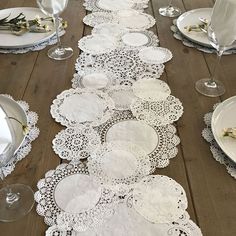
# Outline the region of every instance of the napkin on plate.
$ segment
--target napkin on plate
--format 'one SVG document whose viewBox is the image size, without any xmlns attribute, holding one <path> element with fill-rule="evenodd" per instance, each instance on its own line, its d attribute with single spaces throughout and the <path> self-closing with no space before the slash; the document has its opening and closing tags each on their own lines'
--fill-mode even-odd
<svg viewBox="0 0 236 236">
<path fill-rule="evenodd" d="M 236 39 L 236 0 L 216 0 L 213 10 L 211 18 L 211 24 L 216 36 L 218 42 L 220 46 L 230 46 Z"/>
</svg>

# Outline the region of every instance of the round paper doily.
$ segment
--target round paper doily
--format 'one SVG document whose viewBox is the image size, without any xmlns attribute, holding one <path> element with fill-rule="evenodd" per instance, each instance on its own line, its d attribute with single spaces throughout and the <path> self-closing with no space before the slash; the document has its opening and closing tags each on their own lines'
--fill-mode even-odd
<svg viewBox="0 0 236 236">
<path fill-rule="evenodd" d="M 168 85 L 164 81 L 156 79 L 141 79 L 139 80 L 133 84 L 133 91 L 136 96 L 144 100 L 150 101 L 157 100 L 164 100 L 170 95 L 171 91 Z"/>
<path fill-rule="evenodd" d="M 160 126 L 170 124 L 176 121 L 182 116 L 183 112 L 183 108 L 182 104 L 179 99 L 171 95 L 166 98 L 166 100 L 156 101 L 146 101 L 139 98 L 133 101 L 131 105 L 131 109 L 134 116 L 139 120 L 144 121 L 151 125 Z"/>
<path fill-rule="evenodd" d="M 57 167 L 56 170 L 52 170 L 46 173 L 45 178 L 39 181 L 37 186 L 39 190 L 35 194 L 35 199 L 38 204 L 36 209 L 39 215 L 44 216 L 45 223 L 51 226 L 57 223 L 62 229 L 67 230 L 72 228 L 77 231 L 85 231 L 90 227 L 95 226 L 102 222 L 113 214 L 115 203 L 115 193 L 108 189 L 102 187 L 93 180 L 95 179 L 88 175 L 87 167 L 84 164 L 80 163 L 76 165 L 68 164 L 62 164 Z"/>
<path fill-rule="evenodd" d="M 135 210 L 148 220 L 153 223 L 169 223 L 178 219 L 184 213 L 187 208 L 187 198 L 184 190 L 181 185 L 176 182 L 172 179 L 166 176 L 158 175 L 151 175 L 144 178 L 134 187 L 133 194 L 133 202 Z"/>
<path fill-rule="evenodd" d="M 145 176 L 149 174 L 150 170 L 150 165 L 149 158 L 141 148 L 136 145 L 132 143 L 118 141 L 116 142 L 104 143 L 102 147 L 95 150 L 92 154 L 88 159 L 88 167 L 90 174 L 96 178 L 100 183 L 107 185 L 114 185 L 125 184 L 129 185 L 134 183 L 138 181 Z"/>
<path fill-rule="evenodd" d="M 116 80 L 117 80 L 116 76 L 112 73 L 106 70 L 101 69 L 87 68 L 85 70 L 81 71 L 79 71 L 75 74 L 74 75 L 72 81 L 72 87 L 75 88 L 82 88 L 99 89 L 103 89 L 107 88 L 116 84 Z"/>
<path fill-rule="evenodd" d="M 71 126 L 75 126 L 81 123 L 89 123 L 92 125 L 98 125 L 108 120 L 113 112 L 114 107 L 114 103 L 112 99 L 106 94 L 98 90 L 88 89 L 83 89 L 77 88 L 73 89 L 66 90 L 59 94 L 51 106 L 51 114 L 54 119 L 58 122 L 68 127 Z"/>
<path fill-rule="evenodd" d="M 59 158 L 70 160 L 77 161 L 81 159 L 88 158 L 93 150 L 99 146 L 101 142 L 100 143 L 100 138 L 98 134 L 93 128 L 88 125 L 78 125 L 75 127 L 70 127 L 66 129 L 59 132 L 56 136 L 52 142 L 53 144 L 53 151 L 61 157 Z"/>
<path fill-rule="evenodd" d="M 143 149 L 148 156 L 151 163 L 152 173 L 156 167 L 161 168 L 168 166 L 170 159 L 176 156 L 178 151 L 176 147 L 180 141 L 176 134 L 176 129 L 173 125 L 161 126 L 151 126 L 143 122 L 137 121 L 137 119 L 133 116 L 131 112 L 127 110 L 128 111 L 117 111 L 113 114 L 112 118 L 106 121 L 106 122 L 95 128 L 98 132 L 101 138 L 101 143 L 108 142 L 115 142 L 120 140 L 133 143 Z"/>
<path fill-rule="evenodd" d="M 118 21 L 115 16 L 115 15 L 110 13 L 104 12 L 93 12 L 93 13 L 86 15 L 83 19 L 84 24 L 88 25 L 89 26 L 94 27 L 100 24 L 105 23 L 118 23 Z"/>
<path fill-rule="evenodd" d="M 166 62 L 172 59 L 172 55 L 171 51 L 166 48 L 158 47 L 147 47 L 142 49 L 141 49 L 139 53 L 139 56 L 141 60 L 147 63 L 154 64 L 161 64 Z"/>
</svg>

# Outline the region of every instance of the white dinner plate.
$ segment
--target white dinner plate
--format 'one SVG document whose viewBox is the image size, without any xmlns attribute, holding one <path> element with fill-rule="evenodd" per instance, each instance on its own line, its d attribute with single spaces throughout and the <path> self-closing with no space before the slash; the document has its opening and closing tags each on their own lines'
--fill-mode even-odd
<svg viewBox="0 0 236 236">
<path fill-rule="evenodd" d="M 51 29 L 51 31 L 44 33 L 34 33 L 28 32 L 20 36 L 17 36 L 13 34 L 9 31 L 0 31 L 0 48 L 21 48 L 30 46 L 38 44 L 48 39 L 54 35 L 55 33 L 55 29 L 52 22 L 47 21 L 45 22 Z M 27 20 L 31 20 L 35 18 L 36 16 L 43 17 L 48 17 L 39 10 L 41 9 L 36 8 L 22 7 L 20 8 L 12 8 L 0 10 L 0 19 L 7 17 L 10 13 L 9 19 L 13 18 L 22 13 L 25 15 Z"/>
<path fill-rule="evenodd" d="M 232 161 L 236 162 L 236 139 L 235 139 L 231 137 L 223 137 L 223 132 L 224 128 L 231 128 L 236 127 L 236 96 L 235 96 L 226 100 L 219 105 L 217 107 L 213 113 L 211 125 L 213 134 L 216 141 L 220 147 L 224 152 Z"/>
<path fill-rule="evenodd" d="M 206 33 L 202 32 L 193 32 L 195 31 L 188 32 L 187 29 L 185 29 L 186 26 L 195 25 L 200 23 L 199 18 L 200 17 L 202 17 L 208 20 L 209 23 L 210 21 L 212 10 L 212 8 L 200 8 L 198 9 L 191 10 L 182 14 L 177 20 L 177 26 L 179 30 L 185 37 L 194 42 L 204 46 L 211 47 L 213 46 L 211 46 Z"/>
</svg>

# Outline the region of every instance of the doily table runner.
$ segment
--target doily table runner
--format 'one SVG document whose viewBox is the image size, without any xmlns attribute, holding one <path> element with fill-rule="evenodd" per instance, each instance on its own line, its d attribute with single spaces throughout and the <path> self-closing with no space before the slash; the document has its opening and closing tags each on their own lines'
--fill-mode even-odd
<svg viewBox="0 0 236 236">
<path fill-rule="evenodd" d="M 204 115 L 204 121 L 207 127 L 203 129 L 202 134 L 203 138 L 210 144 L 210 150 L 214 159 L 220 163 L 226 166 L 226 168 L 228 172 L 232 177 L 236 179 L 236 164 L 230 160 L 227 156 L 221 149 L 215 140 L 211 129 L 211 120 L 213 112 L 211 112 Z M 214 111 L 218 104 L 216 104 L 213 108 Z"/>
<path fill-rule="evenodd" d="M 18 150 L 14 155 L 14 156 L 7 165 L 2 168 L 4 175 L 5 176 L 9 175 L 14 170 L 15 166 L 17 163 L 18 162 L 27 156 L 31 150 L 31 142 L 32 142 L 37 138 L 39 134 L 39 130 L 36 126 L 38 120 L 38 116 L 37 113 L 29 110 L 29 104 L 24 101 L 17 101 L 17 102 L 22 108 L 25 112 L 27 117 L 27 134 L 22 144 Z M 14 100 L 11 96 L 7 95 L 6 96 Z"/>
</svg>

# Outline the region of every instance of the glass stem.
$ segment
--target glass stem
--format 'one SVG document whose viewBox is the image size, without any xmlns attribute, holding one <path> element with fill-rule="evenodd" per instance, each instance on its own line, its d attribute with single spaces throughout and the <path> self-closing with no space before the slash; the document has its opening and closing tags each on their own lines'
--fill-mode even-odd
<svg viewBox="0 0 236 236">
<path fill-rule="evenodd" d="M 60 22 L 59 17 L 60 16 L 56 15 L 54 17 L 54 21 L 56 30 L 57 42 L 58 47 L 61 48 L 61 43 L 59 33 Z"/>
<path fill-rule="evenodd" d="M 172 5 L 173 0 L 170 0 L 168 6 L 168 8 L 173 6 Z"/>
<path fill-rule="evenodd" d="M 2 180 L 3 184 L 3 188 L 7 189 L 6 190 L 6 202 L 8 205 L 8 207 L 10 207 L 16 202 L 20 199 L 20 197 L 19 193 L 13 193 L 10 186 L 7 182 L 5 178 L 5 176 L 2 168 L 0 168 L 1 174 L 0 172 L 0 176 Z"/>
<path fill-rule="evenodd" d="M 213 72 L 210 79 L 209 84 L 211 84 L 215 86 L 215 81 L 217 78 L 217 74 L 221 59 L 221 58 L 223 54 L 224 50 L 223 48 L 219 48 L 219 50 L 217 50 L 217 57 L 214 68 Z"/>
</svg>

